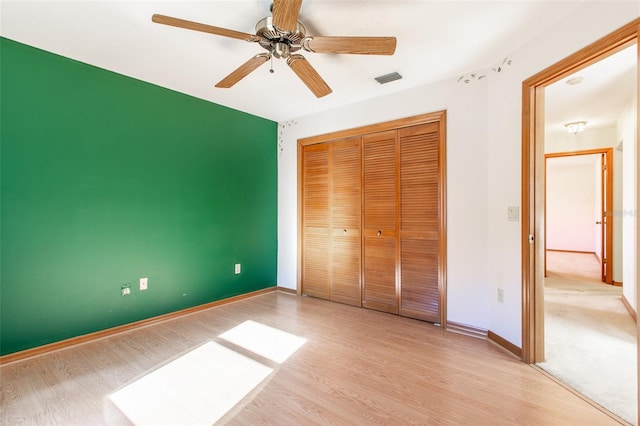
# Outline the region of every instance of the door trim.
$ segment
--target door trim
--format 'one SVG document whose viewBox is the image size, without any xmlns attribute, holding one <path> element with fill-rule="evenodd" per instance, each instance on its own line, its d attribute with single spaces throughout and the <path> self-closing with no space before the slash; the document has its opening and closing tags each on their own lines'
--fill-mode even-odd
<svg viewBox="0 0 640 426">
<path fill-rule="evenodd" d="M 541 172 L 544 142 L 544 87 L 609 56 L 635 43 L 639 47 L 640 17 L 524 81 L 522 87 L 522 179 L 521 183 L 522 205 L 521 254 L 522 254 L 522 360 L 527 363 L 536 363 L 544 360 L 544 342 L 542 336 L 544 325 L 542 270 L 540 266 L 541 250 L 544 246 L 544 236 L 542 231 L 543 213 L 540 204 L 535 201 L 541 197 L 536 192 L 536 176 L 542 176 Z M 640 81 L 640 68 L 639 66 L 638 79 Z M 636 131 L 640 134 L 640 125 Z"/>
</svg>

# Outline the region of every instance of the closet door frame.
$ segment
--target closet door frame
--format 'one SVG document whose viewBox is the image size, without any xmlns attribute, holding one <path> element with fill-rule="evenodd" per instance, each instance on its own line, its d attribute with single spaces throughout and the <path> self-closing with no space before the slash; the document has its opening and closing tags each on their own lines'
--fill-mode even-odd
<svg viewBox="0 0 640 426">
<path fill-rule="evenodd" d="M 439 178 L 440 204 L 440 251 L 441 267 L 439 271 L 440 324 L 445 331 L 447 326 L 446 284 L 447 266 L 446 255 L 447 251 L 446 236 L 446 203 L 447 199 L 446 194 L 446 111 L 442 110 L 425 114 L 349 129 L 298 139 L 298 217 L 297 262 L 297 295 L 302 295 L 302 289 L 303 209 L 302 203 L 303 189 L 303 170 L 302 170 L 304 147 L 310 145 L 330 142 L 336 140 L 419 125 L 437 122 L 439 126 L 440 146 L 439 152 L 440 174 Z"/>
</svg>

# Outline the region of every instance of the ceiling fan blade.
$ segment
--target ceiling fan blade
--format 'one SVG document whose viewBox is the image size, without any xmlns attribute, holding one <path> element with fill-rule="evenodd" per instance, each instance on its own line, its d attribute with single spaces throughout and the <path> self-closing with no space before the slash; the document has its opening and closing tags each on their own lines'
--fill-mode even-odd
<svg viewBox="0 0 640 426">
<path fill-rule="evenodd" d="M 292 55 L 287 59 L 287 63 L 290 67 L 313 93 L 318 98 L 331 94 L 332 90 L 317 72 L 311 65 L 302 55 L 296 54 L 297 55 Z"/>
<path fill-rule="evenodd" d="M 152 17 L 152 21 L 156 23 L 208 33 L 216 35 L 238 39 L 248 41 L 258 41 L 259 39 L 257 36 L 250 34 L 223 28 L 195 22 L 158 14 L 154 14 Z"/>
<path fill-rule="evenodd" d="M 292 32 L 296 30 L 297 23 L 301 7 L 302 0 L 274 0 L 272 9 L 273 19 L 273 25 L 284 32 Z"/>
<path fill-rule="evenodd" d="M 227 76 L 225 78 L 215 85 L 215 87 L 222 88 L 230 88 L 256 69 L 270 59 L 270 55 L 267 53 L 263 53 L 254 56 Z"/>
<path fill-rule="evenodd" d="M 341 37 L 319 36 L 317 37 L 310 37 L 304 40 L 303 46 L 307 51 L 319 53 L 354 54 L 387 55 L 393 55 L 395 51 L 397 41 L 395 37 Z"/>
</svg>

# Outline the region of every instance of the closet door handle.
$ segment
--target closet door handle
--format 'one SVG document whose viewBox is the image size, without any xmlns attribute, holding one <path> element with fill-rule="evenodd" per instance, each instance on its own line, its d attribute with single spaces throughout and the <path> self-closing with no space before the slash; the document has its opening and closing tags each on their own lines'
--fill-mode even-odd
<svg viewBox="0 0 640 426">
<path fill-rule="evenodd" d="M 379 236 L 383 235 L 382 234 L 381 230 L 378 230 L 376 235 Z"/>
<path fill-rule="evenodd" d="M 344 229 L 343 232 L 343 234 L 347 234 L 347 229 Z"/>
</svg>

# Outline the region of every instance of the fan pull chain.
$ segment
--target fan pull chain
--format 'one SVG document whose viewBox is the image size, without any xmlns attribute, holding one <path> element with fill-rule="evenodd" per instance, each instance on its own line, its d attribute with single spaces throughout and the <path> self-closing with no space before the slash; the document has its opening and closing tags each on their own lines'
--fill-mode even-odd
<svg viewBox="0 0 640 426">
<path fill-rule="evenodd" d="M 269 71 L 272 75 L 275 72 L 273 68 L 273 57 L 271 54 L 270 59 L 270 69 Z"/>
</svg>

